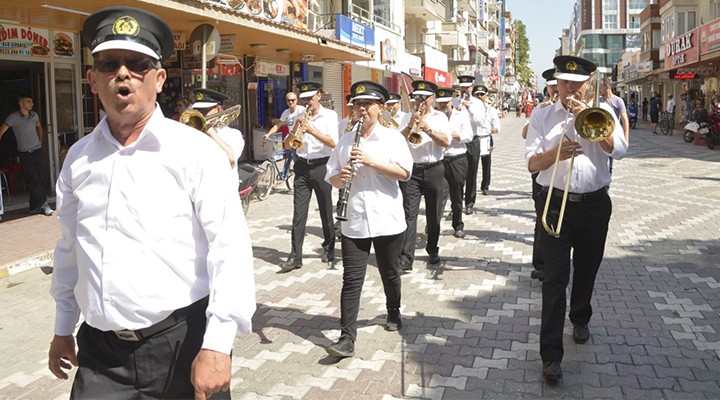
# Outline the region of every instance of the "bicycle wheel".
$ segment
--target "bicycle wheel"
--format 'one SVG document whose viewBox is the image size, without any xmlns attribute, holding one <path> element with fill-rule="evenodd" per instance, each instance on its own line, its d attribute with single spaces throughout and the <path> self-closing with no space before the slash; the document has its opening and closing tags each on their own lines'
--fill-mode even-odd
<svg viewBox="0 0 720 400">
<path fill-rule="evenodd" d="M 262 201 L 267 199 L 271 193 L 276 181 L 276 173 L 274 165 L 270 161 L 266 160 L 259 167 L 262 171 L 256 187 L 254 191 L 258 200 Z"/>
<path fill-rule="evenodd" d="M 293 191 L 294 185 L 294 171 L 292 167 L 287 171 L 287 176 L 285 180 L 286 186 L 289 191 Z"/>
<path fill-rule="evenodd" d="M 668 119 L 664 119 L 660 121 L 660 128 L 663 135 L 668 135 L 669 131 L 669 121 Z"/>
</svg>

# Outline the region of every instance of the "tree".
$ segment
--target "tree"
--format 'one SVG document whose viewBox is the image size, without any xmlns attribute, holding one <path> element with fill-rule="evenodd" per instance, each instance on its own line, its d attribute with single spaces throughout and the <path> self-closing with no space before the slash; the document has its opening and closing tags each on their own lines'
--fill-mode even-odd
<svg viewBox="0 0 720 400">
<path fill-rule="evenodd" d="M 529 61 L 530 45 L 526 33 L 526 25 L 520 20 L 515 20 L 515 62 L 516 60 L 515 70 L 518 82 L 525 87 L 529 87 L 533 79 L 533 73 L 529 66 Z"/>
</svg>

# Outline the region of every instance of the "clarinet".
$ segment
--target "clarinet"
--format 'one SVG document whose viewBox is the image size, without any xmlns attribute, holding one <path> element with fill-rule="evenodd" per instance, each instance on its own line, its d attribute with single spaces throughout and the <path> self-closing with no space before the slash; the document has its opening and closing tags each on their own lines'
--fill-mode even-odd
<svg viewBox="0 0 720 400">
<path fill-rule="evenodd" d="M 344 187 L 341 190 L 339 203 L 337 209 L 337 214 L 336 219 L 340 221 L 347 221 L 347 208 L 350 190 L 351 189 L 353 177 L 357 167 L 354 163 L 351 166 L 351 175 L 346 182 Z M 353 148 L 359 147 L 362 134 L 362 127 L 364 120 L 364 115 L 360 117 L 360 118 L 357 124 L 354 141 Z M 349 161 L 349 165 L 353 162 Z"/>
</svg>

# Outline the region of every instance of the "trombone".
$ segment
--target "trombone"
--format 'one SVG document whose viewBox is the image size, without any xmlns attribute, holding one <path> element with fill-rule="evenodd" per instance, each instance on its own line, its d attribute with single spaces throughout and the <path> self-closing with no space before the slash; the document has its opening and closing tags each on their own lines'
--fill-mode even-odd
<svg viewBox="0 0 720 400">
<path fill-rule="evenodd" d="M 212 114 L 206 117 L 200 112 L 193 109 L 184 111 L 180 116 L 178 121 L 182 123 L 205 133 L 211 128 L 217 125 L 226 126 L 239 117 L 241 110 L 241 105 L 236 105 L 218 113 Z"/>
<path fill-rule="evenodd" d="M 589 107 L 581 111 L 575 120 L 574 125 L 576 133 L 582 138 L 591 142 L 600 142 L 611 136 L 615 126 L 615 122 L 613 116 L 606 110 L 599 107 L 600 74 L 594 71 L 595 77 L 591 76 L 591 85 L 588 89 L 589 94 L 594 91 L 593 107 Z M 547 216 L 550 206 L 552 193 L 561 155 L 563 141 L 566 137 L 567 123 L 571 109 L 568 107 L 553 168 L 545 204 L 541 220 L 543 226 L 547 233 L 555 238 L 559 238 L 569 193 L 569 187 L 575 155 L 574 150 L 571 156 L 557 223 L 557 227 L 554 229 L 547 223 Z M 596 87 L 592 87 L 593 83 Z"/>
</svg>

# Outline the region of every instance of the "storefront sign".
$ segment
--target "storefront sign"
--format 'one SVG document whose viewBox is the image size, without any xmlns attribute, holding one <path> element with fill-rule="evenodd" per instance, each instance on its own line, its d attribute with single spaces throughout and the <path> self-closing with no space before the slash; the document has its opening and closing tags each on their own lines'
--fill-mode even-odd
<svg viewBox="0 0 720 400">
<path fill-rule="evenodd" d="M 174 41 L 174 48 L 176 51 L 179 50 L 185 50 L 187 44 L 186 42 L 187 40 L 184 32 L 175 32 L 173 33 Z"/>
<path fill-rule="evenodd" d="M 70 32 L 53 31 L 53 56 L 68 59 L 75 59 L 76 57 L 74 45 L 74 33 Z"/>
<path fill-rule="evenodd" d="M 380 43 L 380 62 L 383 64 L 395 64 L 397 61 L 397 50 L 392 44 L 389 38 L 384 41 Z"/>
<path fill-rule="evenodd" d="M 267 76 L 270 74 L 274 75 L 289 76 L 289 64 L 284 64 L 276 63 L 261 61 L 256 61 L 254 65 L 255 75 L 258 76 Z"/>
<path fill-rule="evenodd" d="M 710 22 L 699 27 L 700 54 L 705 54 L 720 49 L 720 17 Z"/>
<path fill-rule="evenodd" d="M 698 29 L 696 28 L 678 37 L 672 39 L 664 44 L 665 52 L 664 66 L 666 70 L 668 70 L 697 62 L 699 59 L 699 49 L 697 35 Z"/>
<path fill-rule="evenodd" d="M 670 79 L 694 79 L 697 77 L 695 73 L 691 72 L 687 72 L 676 70 L 670 72 Z"/>
<path fill-rule="evenodd" d="M 408 72 L 409 74 L 415 76 L 419 76 L 421 75 L 421 71 L 420 68 L 412 67 L 408 69 Z"/>
<path fill-rule="evenodd" d="M 11 55 L 41 57 L 48 57 L 50 52 L 49 43 L 49 30 L 45 29 L 33 28 L 25 26 L 7 25 L 0 24 L 0 54 Z"/>
<path fill-rule="evenodd" d="M 220 52 L 223 53 L 234 53 L 234 35 L 221 35 L 220 48 Z"/>
<path fill-rule="evenodd" d="M 428 67 L 424 67 L 423 79 L 435 83 L 440 87 L 448 87 L 452 85 L 452 75 L 448 72 L 438 70 Z"/>
<path fill-rule="evenodd" d="M 365 48 L 366 47 L 374 45 L 374 32 L 373 28 L 344 16 L 341 14 L 336 14 L 336 38 L 342 42 Z"/>
</svg>

